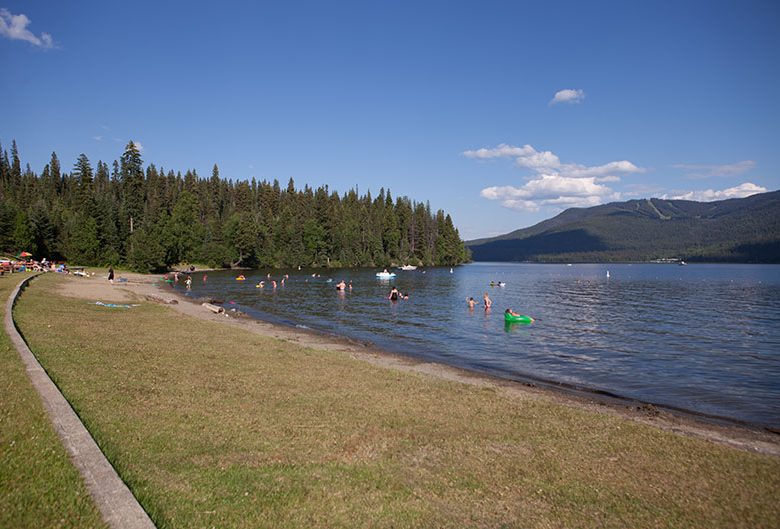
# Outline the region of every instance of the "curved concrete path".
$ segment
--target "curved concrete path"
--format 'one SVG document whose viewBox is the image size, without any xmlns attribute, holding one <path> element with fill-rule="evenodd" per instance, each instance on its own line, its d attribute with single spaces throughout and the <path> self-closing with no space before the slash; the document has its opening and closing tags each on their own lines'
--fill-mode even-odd
<svg viewBox="0 0 780 529">
<path fill-rule="evenodd" d="M 13 320 L 12 310 L 17 297 L 27 282 L 35 276 L 29 276 L 18 284 L 6 302 L 5 329 L 25 364 L 27 373 L 43 402 L 56 431 L 70 455 L 75 467 L 79 470 L 93 499 L 103 518 L 111 528 L 138 529 L 155 529 L 155 525 L 108 461 L 67 401 L 39 363 L 19 334 Z"/>
</svg>

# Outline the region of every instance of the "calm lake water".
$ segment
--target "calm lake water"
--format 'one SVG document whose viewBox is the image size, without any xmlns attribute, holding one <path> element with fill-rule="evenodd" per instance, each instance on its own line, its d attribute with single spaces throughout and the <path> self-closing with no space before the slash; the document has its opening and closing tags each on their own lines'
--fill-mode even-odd
<svg viewBox="0 0 780 529">
<path fill-rule="evenodd" d="M 266 278 L 267 270 L 245 272 L 246 282 L 235 281 L 238 272 L 210 272 L 205 285 L 195 273 L 191 297 L 214 297 L 257 318 L 329 332 L 372 343 L 383 349 L 512 379 L 545 381 L 780 429 L 780 265 L 670 265 L 666 264 L 554 265 L 507 263 L 475 263 L 453 268 L 431 268 L 412 271 L 392 270 L 398 275 L 390 281 L 375 278 L 376 269 L 271 271 L 277 282 L 285 272 L 290 274 L 284 286 L 256 288 L 258 281 Z M 504 324 L 503 310 L 510 307 L 537 320 L 531 325 Z M 411 295 L 407 301 L 391 302 L 386 297 L 392 285 Z M 481 305 L 484 291 L 493 299 L 493 311 L 486 314 Z M 341 279 L 352 282 L 354 290 L 341 293 L 334 286 Z M 473 312 L 466 305 L 468 295 L 480 302 Z M 491 281 L 507 283 L 504 287 L 489 287 Z"/>
</svg>

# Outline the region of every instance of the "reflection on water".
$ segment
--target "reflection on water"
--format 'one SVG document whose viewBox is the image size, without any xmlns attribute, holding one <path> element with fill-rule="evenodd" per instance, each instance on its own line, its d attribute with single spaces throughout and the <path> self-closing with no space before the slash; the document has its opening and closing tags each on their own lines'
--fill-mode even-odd
<svg viewBox="0 0 780 529">
<path fill-rule="evenodd" d="M 290 325 L 301 325 L 370 342 L 389 350 L 511 378 L 535 378 L 613 393 L 631 398 L 780 428 L 780 267 L 755 265 L 559 265 L 477 263 L 456 268 L 399 271 L 393 280 L 377 280 L 375 269 L 272 271 L 277 281 L 287 272 L 290 278 L 273 289 L 266 277 L 268 269 L 245 273 L 246 281 L 237 283 L 234 272 L 211 272 L 205 285 L 196 276 L 191 295 L 229 300 L 253 316 Z M 508 307 L 537 319 L 532 325 L 505 324 L 502 312 Z M 465 302 L 470 295 L 481 303 L 483 292 L 488 292 L 494 303 L 489 314 L 479 305 L 471 312 Z M 392 285 L 411 297 L 394 303 L 386 298 Z M 337 292 L 334 285 L 342 279 L 353 284 L 352 291 Z M 489 287 L 491 281 L 507 283 L 505 287 Z M 260 279 L 267 280 L 263 288 L 255 288 Z"/>
</svg>

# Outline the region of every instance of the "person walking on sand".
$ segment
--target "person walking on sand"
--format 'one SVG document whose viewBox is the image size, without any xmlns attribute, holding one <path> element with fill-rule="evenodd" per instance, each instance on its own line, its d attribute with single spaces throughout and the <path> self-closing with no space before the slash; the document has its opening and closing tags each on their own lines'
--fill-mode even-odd
<svg viewBox="0 0 780 529">
<path fill-rule="evenodd" d="M 483 297 L 484 299 L 484 307 L 486 312 L 489 311 L 492 305 L 492 301 L 489 296 L 487 292 L 485 292 Z"/>
<path fill-rule="evenodd" d="M 108 279 L 110 284 L 113 284 L 114 280 L 114 271 L 112 266 L 110 266 L 108 270 Z"/>
</svg>

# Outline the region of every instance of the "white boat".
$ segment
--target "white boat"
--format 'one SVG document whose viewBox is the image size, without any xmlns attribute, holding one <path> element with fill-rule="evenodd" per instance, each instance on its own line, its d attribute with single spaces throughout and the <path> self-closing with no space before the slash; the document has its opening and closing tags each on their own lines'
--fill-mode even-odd
<svg viewBox="0 0 780 529">
<path fill-rule="evenodd" d="M 385 272 L 380 272 L 376 273 L 376 277 L 381 278 L 387 279 L 395 277 L 396 275 L 395 273 L 389 272 L 383 271 Z"/>
<path fill-rule="evenodd" d="M 409 271 L 416 270 L 417 266 L 411 265 L 403 265 L 401 268 L 401 270 Z"/>
</svg>

